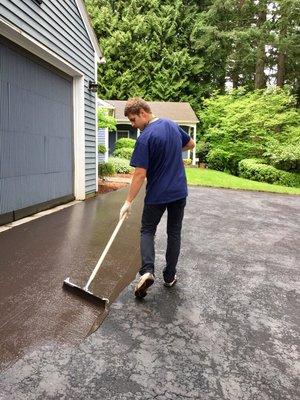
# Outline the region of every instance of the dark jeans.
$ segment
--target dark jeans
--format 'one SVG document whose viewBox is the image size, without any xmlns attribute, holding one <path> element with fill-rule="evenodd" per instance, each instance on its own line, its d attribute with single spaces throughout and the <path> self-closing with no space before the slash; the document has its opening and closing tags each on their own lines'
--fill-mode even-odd
<svg viewBox="0 0 300 400">
<path fill-rule="evenodd" d="M 168 237 L 167 241 L 166 260 L 166 265 L 163 271 L 163 277 L 166 282 L 170 282 L 173 280 L 176 273 L 176 266 L 180 252 L 182 223 L 186 202 L 186 198 L 184 198 L 173 202 L 161 204 L 144 205 L 142 218 L 141 237 L 141 248 L 142 266 L 139 273 L 142 275 L 147 272 L 154 274 L 154 267 L 155 253 L 154 240 L 157 227 L 166 208 L 168 212 L 167 225 L 167 233 Z"/>
</svg>

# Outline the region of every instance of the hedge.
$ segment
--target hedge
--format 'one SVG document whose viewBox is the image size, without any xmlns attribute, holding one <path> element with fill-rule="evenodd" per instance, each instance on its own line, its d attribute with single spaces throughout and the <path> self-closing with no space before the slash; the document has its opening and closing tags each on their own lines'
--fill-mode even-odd
<svg viewBox="0 0 300 400">
<path fill-rule="evenodd" d="M 131 157 L 133 152 L 133 148 L 132 148 L 122 147 L 124 148 L 119 148 L 115 150 L 114 149 L 113 156 L 115 157 L 124 158 L 129 160 Z"/>
<path fill-rule="evenodd" d="M 284 144 L 276 146 L 272 146 L 268 149 L 264 155 L 269 159 L 270 164 L 279 169 L 291 172 L 300 172 L 300 142 L 298 143 L 294 143 Z"/>
<path fill-rule="evenodd" d="M 245 159 L 239 162 L 239 176 L 247 179 L 275 184 L 293 187 L 300 187 L 300 173 L 293 173 L 279 170 L 272 166 L 264 163 L 264 160 L 258 159 Z"/>
<path fill-rule="evenodd" d="M 132 150 L 135 146 L 136 141 L 135 139 L 127 138 L 121 138 L 115 142 L 115 150 L 122 148 L 132 148 Z"/>
<path fill-rule="evenodd" d="M 108 162 L 106 163 L 99 163 L 98 166 L 98 176 L 101 177 L 110 176 L 115 174 L 116 170 L 115 171 L 115 167 L 112 163 Z"/>
<path fill-rule="evenodd" d="M 238 163 L 240 160 L 237 156 L 232 153 L 229 152 L 219 148 L 215 148 L 215 149 L 210 150 L 206 157 L 206 160 L 209 168 L 212 169 L 220 171 L 227 171 L 233 174 L 237 174 L 238 172 Z"/>
<path fill-rule="evenodd" d="M 127 160 L 122 158 L 114 157 L 110 157 L 108 160 L 108 162 L 112 164 L 114 166 L 116 173 L 124 173 L 122 174 L 131 173 L 134 169 L 129 164 L 129 160 Z"/>
</svg>

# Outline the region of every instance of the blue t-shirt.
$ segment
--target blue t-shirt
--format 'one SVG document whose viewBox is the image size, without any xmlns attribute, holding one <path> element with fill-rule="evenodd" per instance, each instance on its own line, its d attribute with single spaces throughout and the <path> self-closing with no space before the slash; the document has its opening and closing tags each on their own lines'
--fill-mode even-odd
<svg viewBox="0 0 300 400">
<path fill-rule="evenodd" d="M 172 121 L 167 119 L 158 119 L 147 125 L 137 140 L 130 164 L 131 166 L 143 168 L 147 170 L 147 180 L 145 204 L 158 204 L 172 202 L 187 197 L 187 185 L 182 155 L 182 148 L 188 143 L 191 138 L 185 131 Z"/>
</svg>

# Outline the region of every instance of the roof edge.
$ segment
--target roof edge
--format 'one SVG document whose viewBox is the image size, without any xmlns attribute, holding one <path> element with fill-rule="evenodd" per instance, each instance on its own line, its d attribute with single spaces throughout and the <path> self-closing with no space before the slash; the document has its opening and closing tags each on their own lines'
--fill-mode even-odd
<svg viewBox="0 0 300 400">
<path fill-rule="evenodd" d="M 83 21 L 88 34 L 91 42 L 97 55 L 97 60 L 100 64 L 101 63 L 105 62 L 103 55 L 103 53 L 99 45 L 96 35 L 92 26 L 91 20 L 83 0 L 75 0 L 82 19 Z"/>
<path fill-rule="evenodd" d="M 174 122 L 176 122 L 176 123 L 184 125 L 185 124 L 196 124 L 200 122 L 198 118 L 196 121 L 185 121 L 177 120 L 173 118 L 168 118 L 170 119 Z M 121 122 L 119 123 L 127 122 L 125 123 L 131 124 L 129 120 L 127 119 L 120 119 L 116 118 L 116 119 L 118 123 Z M 158 118 L 160 118 L 159 116 Z M 163 118 L 162 116 L 161 118 Z"/>
</svg>

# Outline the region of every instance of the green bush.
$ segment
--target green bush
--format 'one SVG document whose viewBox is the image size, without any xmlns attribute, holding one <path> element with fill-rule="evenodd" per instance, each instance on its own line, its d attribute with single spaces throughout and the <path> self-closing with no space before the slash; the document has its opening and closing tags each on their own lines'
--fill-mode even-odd
<svg viewBox="0 0 300 400">
<path fill-rule="evenodd" d="M 206 157 L 209 151 L 209 147 L 207 143 L 205 141 L 201 140 L 196 144 L 196 155 L 199 159 L 199 162 L 204 162 L 206 161 Z"/>
<path fill-rule="evenodd" d="M 206 157 L 208 168 L 216 170 L 229 172 L 233 174 L 237 174 L 238 170 L 238 162 L 241 160 L 234 154 L 219 148 L 215 148 L 215 149 L 209 151 L 208 155 Z"/>
<path fill-rule="evenodd" d="M 108 161 L 110 163 L 114 166 L 116 173 L 122 173 L 124 174 L 133 172 L 134 168 L 132 168 L 129 164 L 129 160 L 121 158 L 115 157 L 110 157 Z"/>
<path fill-rule="evenodd" d="M 105 152 L 107 151 L 105 146 L 100 144 L 98 146 L 98 153 L 103 154 L 107 153 Z"/>
<path fill-rule="evenodd" d="M 133 148 L 129 148 L 124 147 L 116 149 L 113 153 L 113 156 L 116 157 L 128 159 L 130 159 L 132 155 L 134 149 Z"/>
<path fill-rule="evenodd" d="M 192 160 L 189 158 L 187 159 L 183 159 L 183 162 L 185 166 L 188 166 L 192 164 Z"/>
<path fill-rule="evenodd" d="M 115 150 L 122 148 L 132 148 L 132 150 L 135 146 L 136 141 L 135 139 L 127 138 L 121 138 L 115 142 Z"/>
<path fill-rule="evenodd" d="M 101 177 L 110 176 L 115 174 L 115 168 L 113 164 L 109 162 L 105 163 L 99 163 L 98 166 L 98 176 Z"/>
<path fill-rule="evenodd" d="M 245 159 L 239 162 L 239 176 L 247 179 L 264 182 L 293 187 L 291 186 L 300 187 L 300 174 L 287 172 L 277 169 L 273 166 L 265 164 L 265 161 L 261 159 Z"/>
<path fill-rule="evenodd" d="M 210 150 L 221 149 L 230 154 L 234 154 L 233 165 L 244 159 L 261 158 L 270 147 L 271 139 L 284 148 L 291 143 L 291 140 L 299 140 L 300 111 L 295 107 L 295 98 L 289 93 L 288 89 L 270 88 L 246 92 L 242 87 L 225 95 L 216 94 L 204 100 L 204 107 L 200 113 L 203 133 L 201 140 L 205 142 Z M 295 163 L 290 163 L 294 158 L 288 149 L 288 154 L 274 153 L 274 165 L 286 168 L 295 168 Z M 221 160 L 222 167 L 225 171 L 224 164 L 229 160 Z M 223 158 L 227 158 L 225 154 Z"/>
<path fill-rule="evenodd" d="M 273 143 L 267 150 L 263 156 L 266 156 L 270 163 L 272 165 L 279 169 L 287 171 L 296 172 L 300 172 L 300 137 L 298 143 L 283 144 Z"/>
</svg>

